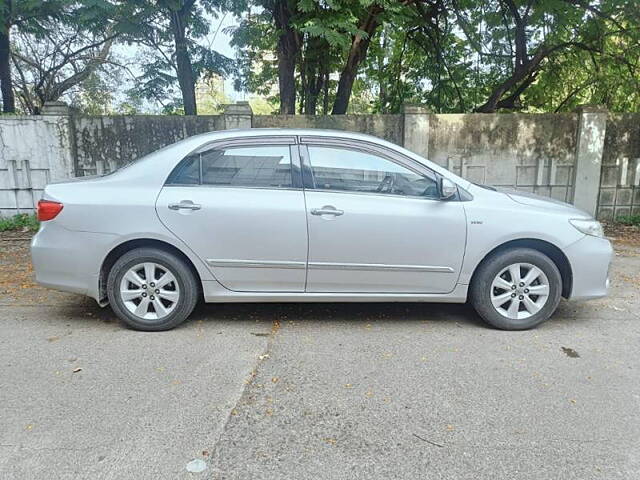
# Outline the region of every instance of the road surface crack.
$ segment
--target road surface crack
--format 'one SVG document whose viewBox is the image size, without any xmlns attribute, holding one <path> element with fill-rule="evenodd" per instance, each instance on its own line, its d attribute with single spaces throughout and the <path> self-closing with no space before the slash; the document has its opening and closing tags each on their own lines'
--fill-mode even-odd
<svg viewBox="0 0 640 480">
<path fill-rule="evenodd" d="M 237 415 L 239 407 L 243 401 L 249 394 L 249 388 L 252 386 L 260 368 L 270 357 L 270 353 L 280 328 L 280 321 L 276 319 L 273 321 L 271 329 L 268 335 L 268 340 L 264 351 L 257 357 L 257 361 L 245 380 L 241 391 L 234 401 L 233 406 L 229 409 L 219 432 L 210 450 L 211 456 L 210 467 L 214 474 L 223 473 L 216 467 L 219 463 L 219 449 L 222 438 L 232 417 Z"/>
</svg>

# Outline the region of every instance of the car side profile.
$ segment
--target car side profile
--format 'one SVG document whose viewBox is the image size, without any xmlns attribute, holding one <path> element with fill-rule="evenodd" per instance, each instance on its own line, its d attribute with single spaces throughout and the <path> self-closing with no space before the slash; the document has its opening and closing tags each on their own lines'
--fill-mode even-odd
<svg viewBox="0 0 640 480">
<path fill-rule="evenodd" d="M 523 192 L 505 191 L 474 184 L 409 151 L 379 138 L 354 133 L 306 129 L 252 129 L 214 132 L 194 136 L 161 149 L 105 176 L 79 178 L 47 186 L 37 211 L 42 225 L 32 241 L 32 256 L 37 282 L 48 287 L 90 296 L 103 306 L 109 304 L 118 317 L 134 329 L 153 331 L 171 329 L 186 320 L 200 298 L 207 302 L 471 302 L 482 318 L 497 328 L 513 330 L 531 328 L 550 318 L 562 296 L 573 301 L 606 296 L 612 248 L 599 223 L 589 215 L 568 204 Z"/>
</svg>

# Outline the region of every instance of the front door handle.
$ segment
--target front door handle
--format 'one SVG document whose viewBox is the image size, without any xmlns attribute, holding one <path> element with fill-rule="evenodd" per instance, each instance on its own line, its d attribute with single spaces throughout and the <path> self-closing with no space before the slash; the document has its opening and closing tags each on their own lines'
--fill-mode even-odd
<svg viewBox="0 0 640 480">
<path fill-rule="evenodd" d="M 313 215 L 317 215 L 318 216 L 323 215 L 327 215 L 340 216 L 344 214 L 344 210 L 339 210 L 332 206 L 325 206 L 321 208 L 315 208 L 311 209 L 310 213 Z"/>
<path fill-rule="evenodd" d="M 196 204 L 189 200 L 183 200 L 179 203 L 173 203 L 168 205 L 168 208 L 172 210 L 179 210 L 183 209 L 190 210 L 198 210 L 202 209 L 200 204 Z"/>
</svg>

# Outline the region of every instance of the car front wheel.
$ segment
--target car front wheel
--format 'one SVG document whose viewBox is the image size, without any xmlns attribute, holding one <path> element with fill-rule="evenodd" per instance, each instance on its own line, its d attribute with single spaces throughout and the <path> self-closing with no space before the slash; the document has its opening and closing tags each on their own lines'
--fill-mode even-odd
<svg viewBox="0 0 640 480">
<path fill-rule="evenodd" d="M 199 288 L 193 272 L 184 261 L 172 253 L 156 248 L 137 248 L 126 253 L 116 261 L 109 273 L 107 283 L 107 293 L 112 309 L 123 322 L 134 329 L 148 331 L 159 331 L 171 329 L 185 321 L 194 309 L 198 299 Z"/>
<path fill-rule="evenodd" d="M 508 330 L 520 330 L 532 328 L 547 320 L 557 308 L 562 293 L 562 278 L 556 265 L 549 257 L 536 250 L 525 248 L 514 248 L 493 255 L 481 264 L 473 279 L 470 291 L 471 302 L 478 313 L 486 322 L 497 328 Z"/>
</svg>

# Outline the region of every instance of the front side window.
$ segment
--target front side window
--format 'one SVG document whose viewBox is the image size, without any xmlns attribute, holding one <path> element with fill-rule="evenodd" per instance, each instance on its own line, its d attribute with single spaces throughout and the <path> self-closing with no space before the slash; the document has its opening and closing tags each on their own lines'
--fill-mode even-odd
<svg viewBox="0 0 640 480">
<path fill-rule="evenodd" d="M 379 193 L 419 197 L 437 197 L 437 187 L 435 179 L 420 174 L 412 170 L 382 157 L 366 152 L 341 148 L 318 146 L 308 146 L 310 162 L 316 189 L 349 191 L 354 192 Z"/>
<path fill-rule="evenodd" d="M 176 168 L 170 176 L 167 183 L 183 185 L 197 184 L 221 186 L 279 188 L 287 188 L 292 186 L 291 160 L 289 147 L 285 145 L 270 145 L 268 146 L 213 147 L 187 156 Z"/>
</svg>

